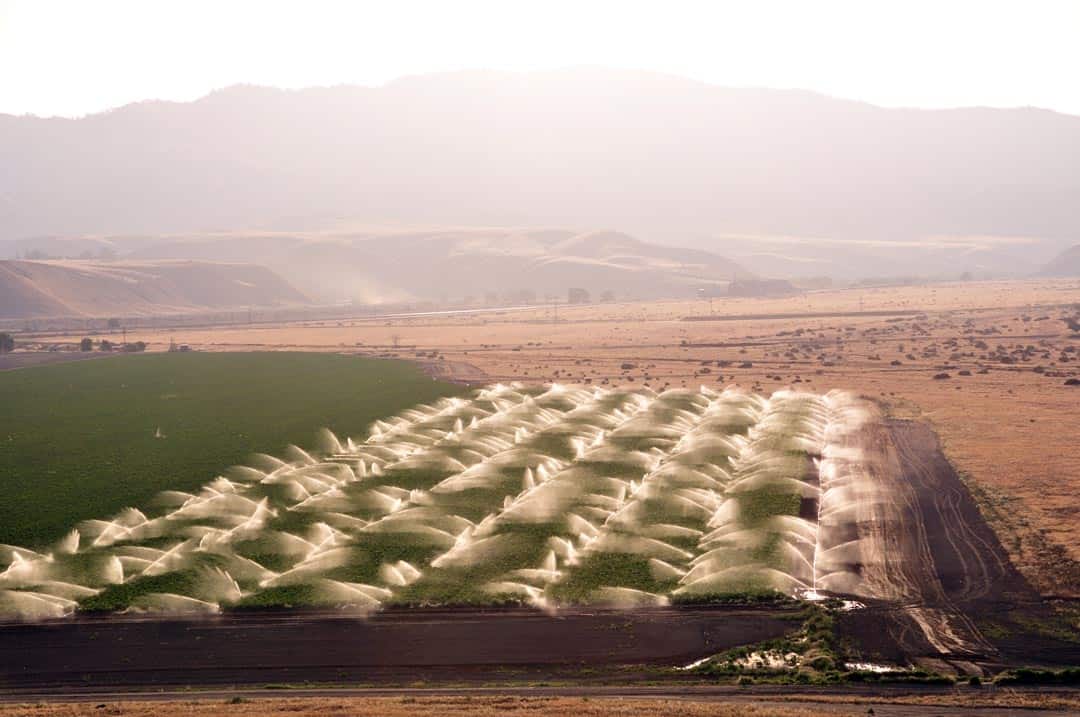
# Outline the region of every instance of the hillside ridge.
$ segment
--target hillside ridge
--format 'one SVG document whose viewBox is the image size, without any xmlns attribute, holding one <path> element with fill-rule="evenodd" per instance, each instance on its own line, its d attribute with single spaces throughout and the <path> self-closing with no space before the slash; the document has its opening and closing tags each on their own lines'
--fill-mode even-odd
<svg viewBox="0 0 1080 717">
<path fill-rule="evenodd" d="M 188 261 L 128 261 L 106 262 L 63 260 L 42 261 L 0 260 L 0 319 L 94 316 L 135 316 L 190 312 L 197 310 L 307 303 L 307 297 L 269 269 L 251 264 L 234 264 Z"/>
</svg>

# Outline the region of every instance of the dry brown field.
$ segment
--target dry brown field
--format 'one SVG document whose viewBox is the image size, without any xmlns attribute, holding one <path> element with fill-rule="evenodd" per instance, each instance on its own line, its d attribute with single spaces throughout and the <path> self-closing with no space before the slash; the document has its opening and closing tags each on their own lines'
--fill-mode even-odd
<svg viewBox="0 0 1080 717">
<path fill-rule="evenodd" d="M 162 701 L 141 701 L 134 695 L 131 700 L 102 702 L 86 701 L 69 703 L 57 702 L 0 705 L 0 717 L 77 717 L 83 715 L 122 715 L 138 717 L 167 713 L 173 715 L 259 717 L 266 715 L 306 715 L 404 717 L 484 715 L 527 715 L 535 717 L 649 716 L 770 717 L 830 717 L 871 714 L 901 717 L 926 714 L 957 716 L 1015 713 L 1035 710 L 1043 714 L 1075 714 L 1080 704 L 1074 693 L 1032 692 L 1001 690 L 988 694 L 957 692 L 928 695 L 900 694 L 858 695 L 786 694 L 697 697 L 689 695 L 678 698 L 591 696 L 587 697 L 527 696 L 516 694 L 477 696 L 451 695 L 408 697 L 354 696 L 226 698 L 191 697 Z"/>
<path fill-rule="evenodd" d="M 497 697 L 337 698 L 264 699 L 234 703 L 219 701 L 152 702 L 125 702 L 101 704 L 57 704 L 0 706 L 0 715 L 15 717 L 73 717 L 81 715 L 124 715 L 138 717 L 162 714 L 199 716 L 226 715 L 245 717 L 283 714 L 352 717 L 429 717 L 520 715 L 552 717 L 566 715 L 585 717 L 618 715 L 622 717 L 666 716 L 755 717 L 809 717 L 863 714 L 850 705 L 814 708 L 705 701 L 521 697 L 513 696 Z"/>
<path fill-rule="evenodd" d="M 128 331 L 128 340 L 146 340 L 151 350 L 164 350 L 172 340 L 206 351 L 269 350 L 333 351 L 393 356 L 425 362 L 433 374 L 470 381 L 551 381 L 664 386 L 732 385 L 765 392 L 787 387 L 816 390 L 850 389 L 877 400 L 893 415 L 928 420 L 941 436 L 948 456 L 967 481 L 1016 565 L 1043 594 L 1080 597 L 1080 386 L 1065 386 L 1066 379 L 1080 376 L 1080 339 L 1061 319 L 1080 316 L 1080 279 L 1063 280 L 980 282 L 811 292 L 787 298 L 735 299 L 626 303 L 557 307 L 544 306 L 517 312 L 300 322 L 279 325 Z"/>
</svg>

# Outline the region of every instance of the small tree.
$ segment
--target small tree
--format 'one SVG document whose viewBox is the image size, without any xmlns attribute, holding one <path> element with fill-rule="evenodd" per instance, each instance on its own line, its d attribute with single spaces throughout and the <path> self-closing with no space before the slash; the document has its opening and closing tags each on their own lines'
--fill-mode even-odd
<svg viewBox="0 0 1080 717">
<path fill-rule="evenodd" d="M 568 304 L 589 304 L 590 298 L 589 292 L 585 289 L 576 287 L 568 289 Z"/>
<path fill-rule="evenodd" d="M 5 354 L 14 350 L 15 343 L 13 337 L 8 333 L 0 333 L 0 354 Z"/>
<path fill-rule="evenodd" d="M 103 352 L 109 352 L 113 350 L 113 345 L 111 341 L 107 339 L 102 339 L 99 346 L 99 350 Z"/>
<path fill-rule="evenodd" d="M 80 350 L 83 352 L 89 352 L 93 350 L 93 342 L 91 338 L 87 337 L 80 342 Z"/>
</svg>

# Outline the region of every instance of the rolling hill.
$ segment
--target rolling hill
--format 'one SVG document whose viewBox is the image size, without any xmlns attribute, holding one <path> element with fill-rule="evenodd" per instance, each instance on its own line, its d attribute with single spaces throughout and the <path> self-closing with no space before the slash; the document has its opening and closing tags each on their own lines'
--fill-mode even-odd
<svg viewBox="0 0 1080 717">
<path fill-rule="evenodd" d="M 1043 267 L 1041 274 L 1045 276 L 1080 276 L 1080 244 L 1077 244 L 1064 251 Z"/>
<path fill-rule="evenodd" d="M 100 263 L 83 261 L 0 261 L 0 319 L 94 316 L 133 316 L 189 312 L 202 310 L 305 303 L 305 296 L 270 270 L 256 265 L 177 261 Z"/>
<path fill-rule="evenodd" d="M 51 313 L 86 302 L 78 297 L 93 295 L 95 306 L 122 307 L 134 284 L 126 280 L 135 272 L 169 280 L 157 283 L 144 278 L 132 305 L 148 312 L 172 311 L 176 307 L 264 306 L 270 303 L 302 300 L 292 286 L 312 301 L 378 303 L 418 300 L 490 300 L 492 294 L 504 302 L 540 300 L 549 295 L 565 298 L 569 287 L 583 287 L 598 296 L 607 291 L 623 299 L 696 296 L 698 289 L 723 290 L 729 281 L 755 276 L 726 258 L 694 249 L 649 244 L 617 231 L 576 232 L 559 229 L 444 228 L 428 230 L 381 230 L 341 233 L 237 233 L 29 240 L 0 243 L 0 257 L 40 252 L 53 256 L 108 255 L 130 262 L 7 262 L 34 269 L 30 285 L 42 284 L 34 293 L 18 288 L 16 303 L 27 311 Z M 0 274 L 0 292 L 27 285 L 17 271 Z M 257 278 L 206 278 L 209 272 L 238 272 L 261 270 Z M 124 279 L 89 293 L 84 284 L 88 273 L 97 281 Z"/>
<path fill-rule="evenodd" d="M 582 287 L 598 295 L 607 290 L 622 298 L 650 298 L 694 295 L 698 289 L 721 290 L 732 279 L 754 276 L 726 258 L 704 251 L 651 244 L 615 231 L 579 232 L 559 229 L 465 228 L 419 230 L 377 230 L 347 233 L 242 233 L 31 240 L 6 243 L 9 256 L 33 250 L 64 256 L 101 253 L 141 262 L 192 260 L 200 262 L 257 262 L 275 272 L 315 301 L 372 303 L 472 298 L 479 302 L 494 294 L 503 302 L 543 299 L 547 294 L 565 298 L 569 287 Z"/>
</svg>

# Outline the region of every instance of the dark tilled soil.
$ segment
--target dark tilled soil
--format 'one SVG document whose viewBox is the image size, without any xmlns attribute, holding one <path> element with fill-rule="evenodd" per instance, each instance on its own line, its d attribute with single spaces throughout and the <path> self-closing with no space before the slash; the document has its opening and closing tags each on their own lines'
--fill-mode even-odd
<svg viewBox="0 0 1080 717">
<path fill-rule="evenodd" d="M 940 585 L 940 600 L 970 604 L 1024 601 L 1038 601 L 1038 596 L 1011 564 L 997 537 L 985 522 L 974 500 L 942 452 L 937 437 L 925 423 L 893 420 L 888 425 L 903 471 L 902 478 L 912 486 L 918 497 L 918 518 L 931 548 L 935 572 Z"/>
<path fill-rule="evenodd" d="M 879 604 L 844 614 L 840 621 L 841 634 L 869 660 L 902 663 L 913 659 L 931 667 L 948 665 L 962 672 L 978 672 L 977 663 L 991 668 L 1014 664 L 1060 666 L 1080 664 L 1080 635 L 1069 635 L 1070 627 L 1016 571 L 999 541 L 982 516 L 972 496 L 942 452 L 937 437 L 925 423 L 891 420 L 885 425 L 899 465 L 895 478 L 903 517 L 893 542 L 904 555 L 898 564 L 906 566 L 903 579 L 913 581 L 917 598 L 904 605 Z M 938 631 L 933 642 L 915 620 L 916 614 Z"/>
<path fill-rule="evenodd" d="M 647 671 L 647 665 L 678 666 L 734 646 L 779 637 L 800 624 L 781 610 L 718 608 L 666 608 L 630 612 L 577 610 L 551 615 L 531 610 L 488 610 L 390 611 L 365 619 L 337 615 L 275 612 L 240 614 L 190 621 L 137 620 L 118 617 L 0 627 L 0 687 L 95 686 L 293 682 L 348 682 L 405 684 L 417 680 L 460 681 L 588 676 L 593 668 L 622 673 L 625 664 Z"/>
</svg>

